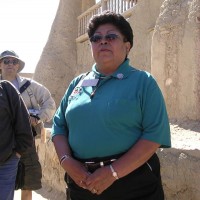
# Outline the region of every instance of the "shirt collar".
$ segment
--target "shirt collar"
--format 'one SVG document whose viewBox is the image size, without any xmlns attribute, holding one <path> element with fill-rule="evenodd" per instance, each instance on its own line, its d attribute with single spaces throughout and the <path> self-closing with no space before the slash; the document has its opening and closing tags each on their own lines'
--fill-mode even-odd
<svg viewBox="0 0 200 200">
<path fill-rule="evenodd" d="M 118 79 L 123 79 L 127 77 L 129 76 L 127 75 L 129 75 L 131 71 L 136 70 L 130 66 L 129 63 L 130 60 L 127 58 L 118 68 L 114 73 L 109 76 L 111 76 Z M 96 77 L 97 75 L 98 79 L 99 77 L 103 77 L 106 76 L 100 73 L 96 70 L 96 63 L 92 66 L 92 70 Z"/>
</svg>

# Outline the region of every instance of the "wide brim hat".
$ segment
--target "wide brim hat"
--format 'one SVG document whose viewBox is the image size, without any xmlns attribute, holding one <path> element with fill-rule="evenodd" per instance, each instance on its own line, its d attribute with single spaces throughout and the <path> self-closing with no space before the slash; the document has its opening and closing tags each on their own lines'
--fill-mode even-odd
<svg viewBox="0 0 200 200">
<path fill-rule="evenodd" d="M 19 57 L 14 51 L 10 50 L 7 50 L 3 52 L 0 54 L 0 60 L 2 60 L 2 59 L 7 57 L 11 57 L 15 58 L 19 60 L 19 68 L 17 72 L 19 72 L 24 68 L 25 64 L 25 62 L 21 59 Z"/>
</svg>

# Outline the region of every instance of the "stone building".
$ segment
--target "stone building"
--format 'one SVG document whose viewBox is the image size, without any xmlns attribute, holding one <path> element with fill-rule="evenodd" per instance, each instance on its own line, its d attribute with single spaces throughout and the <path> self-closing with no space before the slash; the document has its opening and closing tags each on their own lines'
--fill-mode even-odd
<svg viewBox="0 0 200 200">
<path fill-rule="evenodd" d="M 191 119 L 196 120 L 200 119 L 200 106 L 198 106 L 200 99 L 200 90 L 199 86 L 200 76 L 200 52 L 200 36 L 199 0 L 156 0 L 152 1 L 148 0 L 139 0 L 138 2 L 134 0 L 117 1 L 111 0 L 102 0 L 95 5 L 95 0 L 60 0 L 58 11 L 50 32 L 49 38 L 36 68 L 34 79 L 40 81 L 50 89 L 58 105 L 68 85 L 74 76 L 82 72 L 88 71 L 93 63 L 91 56 L 89 42 L 86 33 L 87 22 L 92 15 L 106 9 L 110 9 L 123 14 L 131 24 L 134 34 L 134 46 L 129 55 L 131 62 L 135 67 L 149 71 L 155 76 L 165 96 L 170 118 Z"/>
</svg>

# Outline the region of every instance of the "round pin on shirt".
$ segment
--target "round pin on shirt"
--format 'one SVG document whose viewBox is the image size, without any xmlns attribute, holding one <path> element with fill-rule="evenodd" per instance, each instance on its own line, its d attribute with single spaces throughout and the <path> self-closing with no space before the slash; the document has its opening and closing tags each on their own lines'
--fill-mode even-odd
<svg viewBox="0 0 200 200">
<path fill-rule="evenodd" d="M 117 74 L 117 78 L 119 79 L 123 79 L 124 75 L 122 73 L 118 73 L 120 74 Z"/>
</svg>

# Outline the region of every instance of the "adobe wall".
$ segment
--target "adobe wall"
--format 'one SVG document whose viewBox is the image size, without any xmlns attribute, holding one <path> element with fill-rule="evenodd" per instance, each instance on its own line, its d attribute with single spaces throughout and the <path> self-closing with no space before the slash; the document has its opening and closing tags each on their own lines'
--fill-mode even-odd
<svg viewBox="0 0 200 200">
<path fill-rule="evenodd" d="M 77 29 L 78 25 L 77 16 L 81 15 L 81 10 L 82 0 L 60 0 L 60 1 L 56 16 L 52 25 L 51 31 L 47 42 L 44 48 L 41 56 L 36 68 L 34 75 L 34 79 L 39 82 L 45 85 L 50 91 L 58 106 L 63 95 L 64 94 L 69 83 L 72 79 L 74 77 L 77 60 L 76 49 L 77 49 L 76 45 L 75 40 L 77 36 Z"/>
<path fill-rule="evenodd" d="M 155 30 L 153 34 L 152 45 L 151 68 L 151 72 L 157 80 L 165 97 L 168 111 L 170 118 L 200 120 L 200 84 L 199 86 L 200 78 L 200 0 L 181 0 L 177 1 L 169 0 L 164 2 L 161 8 L 159 17 L 156 22 Z"/>
</svg>

